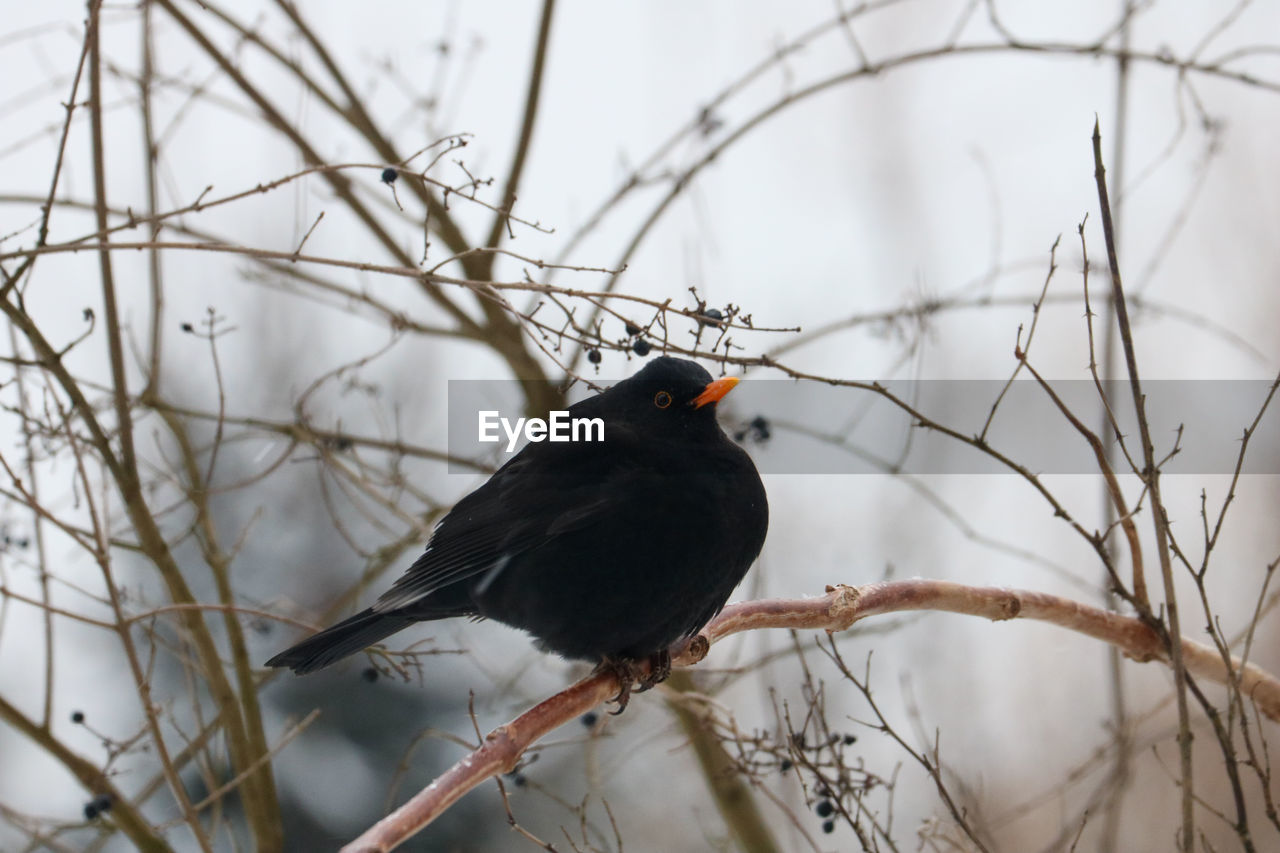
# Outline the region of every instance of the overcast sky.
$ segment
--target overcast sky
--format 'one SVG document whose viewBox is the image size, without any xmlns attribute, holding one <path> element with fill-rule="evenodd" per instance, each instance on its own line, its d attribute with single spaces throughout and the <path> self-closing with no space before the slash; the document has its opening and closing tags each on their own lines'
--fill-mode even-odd
<svg viewBox="0 0 1280 853">
<path fill-rule="evenodd" d="M 535 134 L 515 212 L 550 233 L 518 224 L 508 248 L 527 257 L 611 269 L 677 175 L 749 126 L 697 175 L 629 258 L 621 291 L 692 306 L 691 286 L 712 305 L 738 304 L 762 326 L 811 330 L 842 318 L 937 300 L 991 298 L 997 305 L 942 312 L 926 324 L 864 324 L 787 352 L 788 366 L 845 379 L 1004 379 L 1012 373 L 1019 325 L 1029 327 L 1055 240 L 1057 269 L 1032 351 L 1039 371 L 1055 379 L 1087 379 L 1088 349 L 1081 302 L 1081 221 L 1092 262 L 1105 262 L 1089 136 L 1097 119 L 1121 211 L 1121 264 L 1134 304 L 1142 374 L 1151 379 L 1272 379 L 1277 370 L 1280 94 L 1272 57 L 1234 54 L 1280 34 L 1280 7 L 1254 2 L 1228 17 L 1216 4 L 1153 3 L 1135 19 L 1127 111 L 1117 117 L 1117 62 L 1079 49 L 1109 32 L 1121 4 L 998 3 L 1003 26 L 1030 49 L 1012 50 L 979 3 L 902 2 L 824 30 L 838 2 L 562 3 L 557 5 Z M 771 476 L 767 479 L 774 519 L 760 568 L 735 596 L 818 594 L 828 582 L 862 583 L 892 573 L 1085 594 L 1100 572 L 1081 542 L 1015 477 Z M 851 652 L 858 661 L 874 646 L 887 713 L 918 703 L 923 732 L 941 726 L 951 759 L 995 797 L 1018 789 L 1044 760 L 1060 773 L 1106 737 L 1100 648 L 1056 631 L 935 616 Z M 325 3 L 304 4 L 308 19 L 405 153 L 459 133 L 469 142 L 435 166 L 439 181 L 496 178 L 486 197 L 496 201 L 519 129 L 539 8 L 536 3 Z M 373 352 L 389 339 L 385 321 L 336 305 L 307 303 L 248 279 L 241 259 L 172 251 L 165 256 L 171 388 L 194 405 L 215 406 L 208 352 L 177 331 L 212 307 L 236 330 L 221 354 L 229 409 L 287 417 L 298 393 L 325 371 Z M 157 11 L 157 64 L 166 80 L 158 111 L 162 209 L 247 190 L 305 166 L 173 23 Z M 9 4 L 0 34 L 0 78 L 8 81 L 0 130 L 0 252 L 31 245 L 38 206 L 23 197 L 45 194 L 81 38 L 82 3 Z M 318 420 L 442 447 L 448 379 L 510 376 L 492 352 L 444 339 L 411 339 L 358 374 L 388 391 L 380 410 L 334 392 L 318 397 Z M 182 219 L 184 224 L 240 245 L 291 252 L 324 211 L 305 246 L 314 254 L 385 264 L 386 256 L 313 178 Z M 384 163 L 255 48 L 241 44 L 194 3 L 181 3 L 332 162 L 370 165 L 349 174 L 384 211 L 397 203 L 377 175 Z M 145 205 L 135 87 L 126 77 L 138 65 L 138 14 L 123 7 L 104 14 L 103 50 L 120 72 L 106 82 L 109 193 L 116 207 Z M 67 341 L 84 329 L 81 309 L 99 304 L 94 256 L 46 257 L 28 294 L 32 311 Z M 1248 586 L 1276 549 L 1274 535 L 1248 535 L 1274 518 L 1276 477 L 1251 477 L 1240 486 L 1239 537 L 1223 545 L 1223 587 Z M 463 626 L 446 638 L 473 647 L 485 667 L 529 666 L 524 695 L 546 695 L 569 671 L 493 626 Z M 273 5 L 236 0 L 224 8 L 318 68 Z M 139 337 L 148 320 L 144 255 L 118 255 L 125 315 Z M 73 125 L 59 197 L 90 198 L 87 118 Z M 982 546 L 920 494 L 921 481 L 962 512 L 970 528 L 1048 558 L 1057 571 Z M 1225 477 L 1173 478 L 1168 499 L 1182 526 L 1197 527 L 1200 488 L 1221 501 Z M 353 273 L 342 279 L 440 323 L 406 280 Z M 511 257 L 496 266 L 502 281 L 524 276 L 594 291 L 606 281 L 602 272 L 544 272 Z M 32 614 L 14 611 L 0 641 L 0 687 L 30 683 L 11 625 L 34 625 Z M 757 682 L 724 694 L 748 726 L 773 724 L 768 696 Z M 1093 526 L 1100 498 L 1095 477 L 1058 477 L 1052 483 Z M 591 215 L 644 164 L 648 181 L 563 255 Z M 1063 747 L 1060 753 L 1011 756 L 1009 767 L 989 762 L 992 739 Z M 87 214 L 61 208 L 52 219 L 51 242 L 93 233 Z M 69 356 L 81 375 L 106 379 L 100 333 Z M 796 333 L 756 332 L 738 336 L 748 357 L 778 349 Z M 668 717 L 641 712 L 626 745 L 671 732 Z M 488 225 L 489 211 L 455 199 L 451 208 L 476 240 Z M 435 469 L 431 487 L 454 498 L 477 481 Z M 636 370 L 636 358 L 606 352 L 600 377 L 621 377 Z M 1220 73 L 1178 72 L 1160 57 L 1223 64 Z M 405 217 L 395 238 L 420 256 L 421 228 Z M 267 505 L 280 542 L 306 537 Z M 1136 672 L 1132 689 L 1164 689 L 1164 672 Z M 931 800 L 903 795 L 904 821 L 921 817 Z M 737 653 L 782 647 L 785 637 L 749 638 Z M 703 116 L 703 109 L 763 62 L 764 70 Z M 24 784 L 4 773 L 3 800 L 22 804 Z M 702 115 L 703 121 L 651 163 L 651 154 Z M 70 785 L 52 811 L 76 808 L 83 795 Z M 513 708 L 497 701 L 482 712 L 499 723 Z M 901 754 L 867 739 L 884 764 Z M 858 414 L 856 398 L 824 428 Z M 1230 619 L 1253 604 L 1222 600 Z M 332 565 L 332 577 L 354 578 L 355 566 Z M 634 831 L 652 811 L 623 818 Z M 1100 299 L 1106 270 L 1090 277 Z M 1115 163 L 1121 121 L 1128 137 Z"/>
</svg>

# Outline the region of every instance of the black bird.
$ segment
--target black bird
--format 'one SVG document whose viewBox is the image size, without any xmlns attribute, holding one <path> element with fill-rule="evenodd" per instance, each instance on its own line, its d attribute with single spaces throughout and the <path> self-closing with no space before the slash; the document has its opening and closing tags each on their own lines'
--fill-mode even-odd
<svg viewBox="0 0 1280 853">
<path fill-rule="evenodd" d="M 692 361 L 660 356 L 628 380 L 569 408 L 570 416 L 604 420 L 604 442 L 531 443 L 461 501 L 436 525 L 425 551 L 373 606 L 276 655 L 266 664 L 304 674 L 327 666 L 419 621 L 461 616 L 488 618 L 529 631 L 544 650 L 621 669 L 624 704 L 635 662 L 653 658 L 654 674 L 645 687 L 665 677 L 667 647 L 699 630 L 721 609 L 762 548 L 769 519 L 765 490 L 750 457 L 722 431 L 715 418 L 716 403 L 738 383 L 734 377 L 717 379 Z"/>
</svg>

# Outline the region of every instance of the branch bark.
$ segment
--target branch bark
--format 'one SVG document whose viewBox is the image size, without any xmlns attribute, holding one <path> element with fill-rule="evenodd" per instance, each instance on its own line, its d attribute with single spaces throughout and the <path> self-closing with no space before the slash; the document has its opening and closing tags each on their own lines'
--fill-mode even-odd
<svg viewBox="0 0 1280 853">
<path fill-rule="evenodd" d="M 915 610 L 933 610 L 978 616 L 998 622 L 1018 618 L 1048 622 L 1109 643 L 1134 660 L 1168 662 L 1167 648 L 1158 633 L 1140 620 L 1056 596 L 1035 592 L 918 579 L 829 588 L 823 597 L 761 600 L 728 605 L 693 641 L 672 649 L 672 666 L 692 666 L 701 660 L 716 641 L 740 632 L 768 628 L 843 631 L 867 616 Z M 614 697 L 621 687 L 611 671 L 589 676 L 488 734 L 481 744 L 415 796 L 342 849 L 342 853 L 387 853 L 427 826 L 465 794 L 489 778 L 513 770 L 524 751 L 546 734 Z M 1263 714 L 1280 723 L 1280 679 L 1254 665 L 1232 658 L 1230 669 L 1215 649 L 1183 638 L 1180 651 L 1187 672 L 1225 685 L 1238 678 L 1242 695 L 1250 697 Z"/>
</svg>

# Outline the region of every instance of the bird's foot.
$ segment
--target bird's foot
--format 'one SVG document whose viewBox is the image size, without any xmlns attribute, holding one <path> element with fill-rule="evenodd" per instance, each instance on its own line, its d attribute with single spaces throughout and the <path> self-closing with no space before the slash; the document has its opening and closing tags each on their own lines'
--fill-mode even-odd
<svg viewBox="0 0 1280 853">
<path fill-rule="evenodd" d="M 651 655 L 648 660 L 649 664 L 649 673 L 639 679 L 639 688 L 637 692 L 644 692 L 668 679 L 672 669 L 671 662 L 671 654 L 665 649 Z"/>
<path fill-rule="evenodd" d="M 644 692 L 666 680 L 671 671 L 671 656 L 666 649 L 648 656 L 647 662 L 629 658 L 604 658 L 597 668 L 597 672 L 610 672 L 614 674 L 620 685 L 619 693 L 610 700 L 619 706 L 610 714 L 615 715 L 621 714 L 627 706 L 632 692 Z"/>
</svg>

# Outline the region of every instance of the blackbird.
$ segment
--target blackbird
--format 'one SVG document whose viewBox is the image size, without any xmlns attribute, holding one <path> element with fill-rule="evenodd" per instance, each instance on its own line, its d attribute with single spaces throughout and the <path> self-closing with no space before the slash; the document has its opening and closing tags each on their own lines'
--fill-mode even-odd
<svg viewBox="0 0 1280 853">
<path fill-rule="evenodd" d="M 651 660 L 652 674 L 641 686 L 651 686 L 669 670 L 668 646 L 692 636 L 721 609 L 762 548 L 768 521 L 767 495 L 749 455 L 723 432 L 715 418 L 716 404 L 739 380 L 731 377 L 716 379 L 693 361 L 660 356 L 631 378 L 569 408 L 570 416 L 603 419 L 604 441 L 529 443 L 476 490 L 460 500 L 433 530 L 424 552 L 371 607 L 278 654 L 266 663 L 302 674 L 325 667 L 419 621 L 461 616 L 492 619 L 530 632 L 541 648 L 571 659 L 584 659 L 617 668 L 626 694 L 642 660 Z"/>
</svg>

